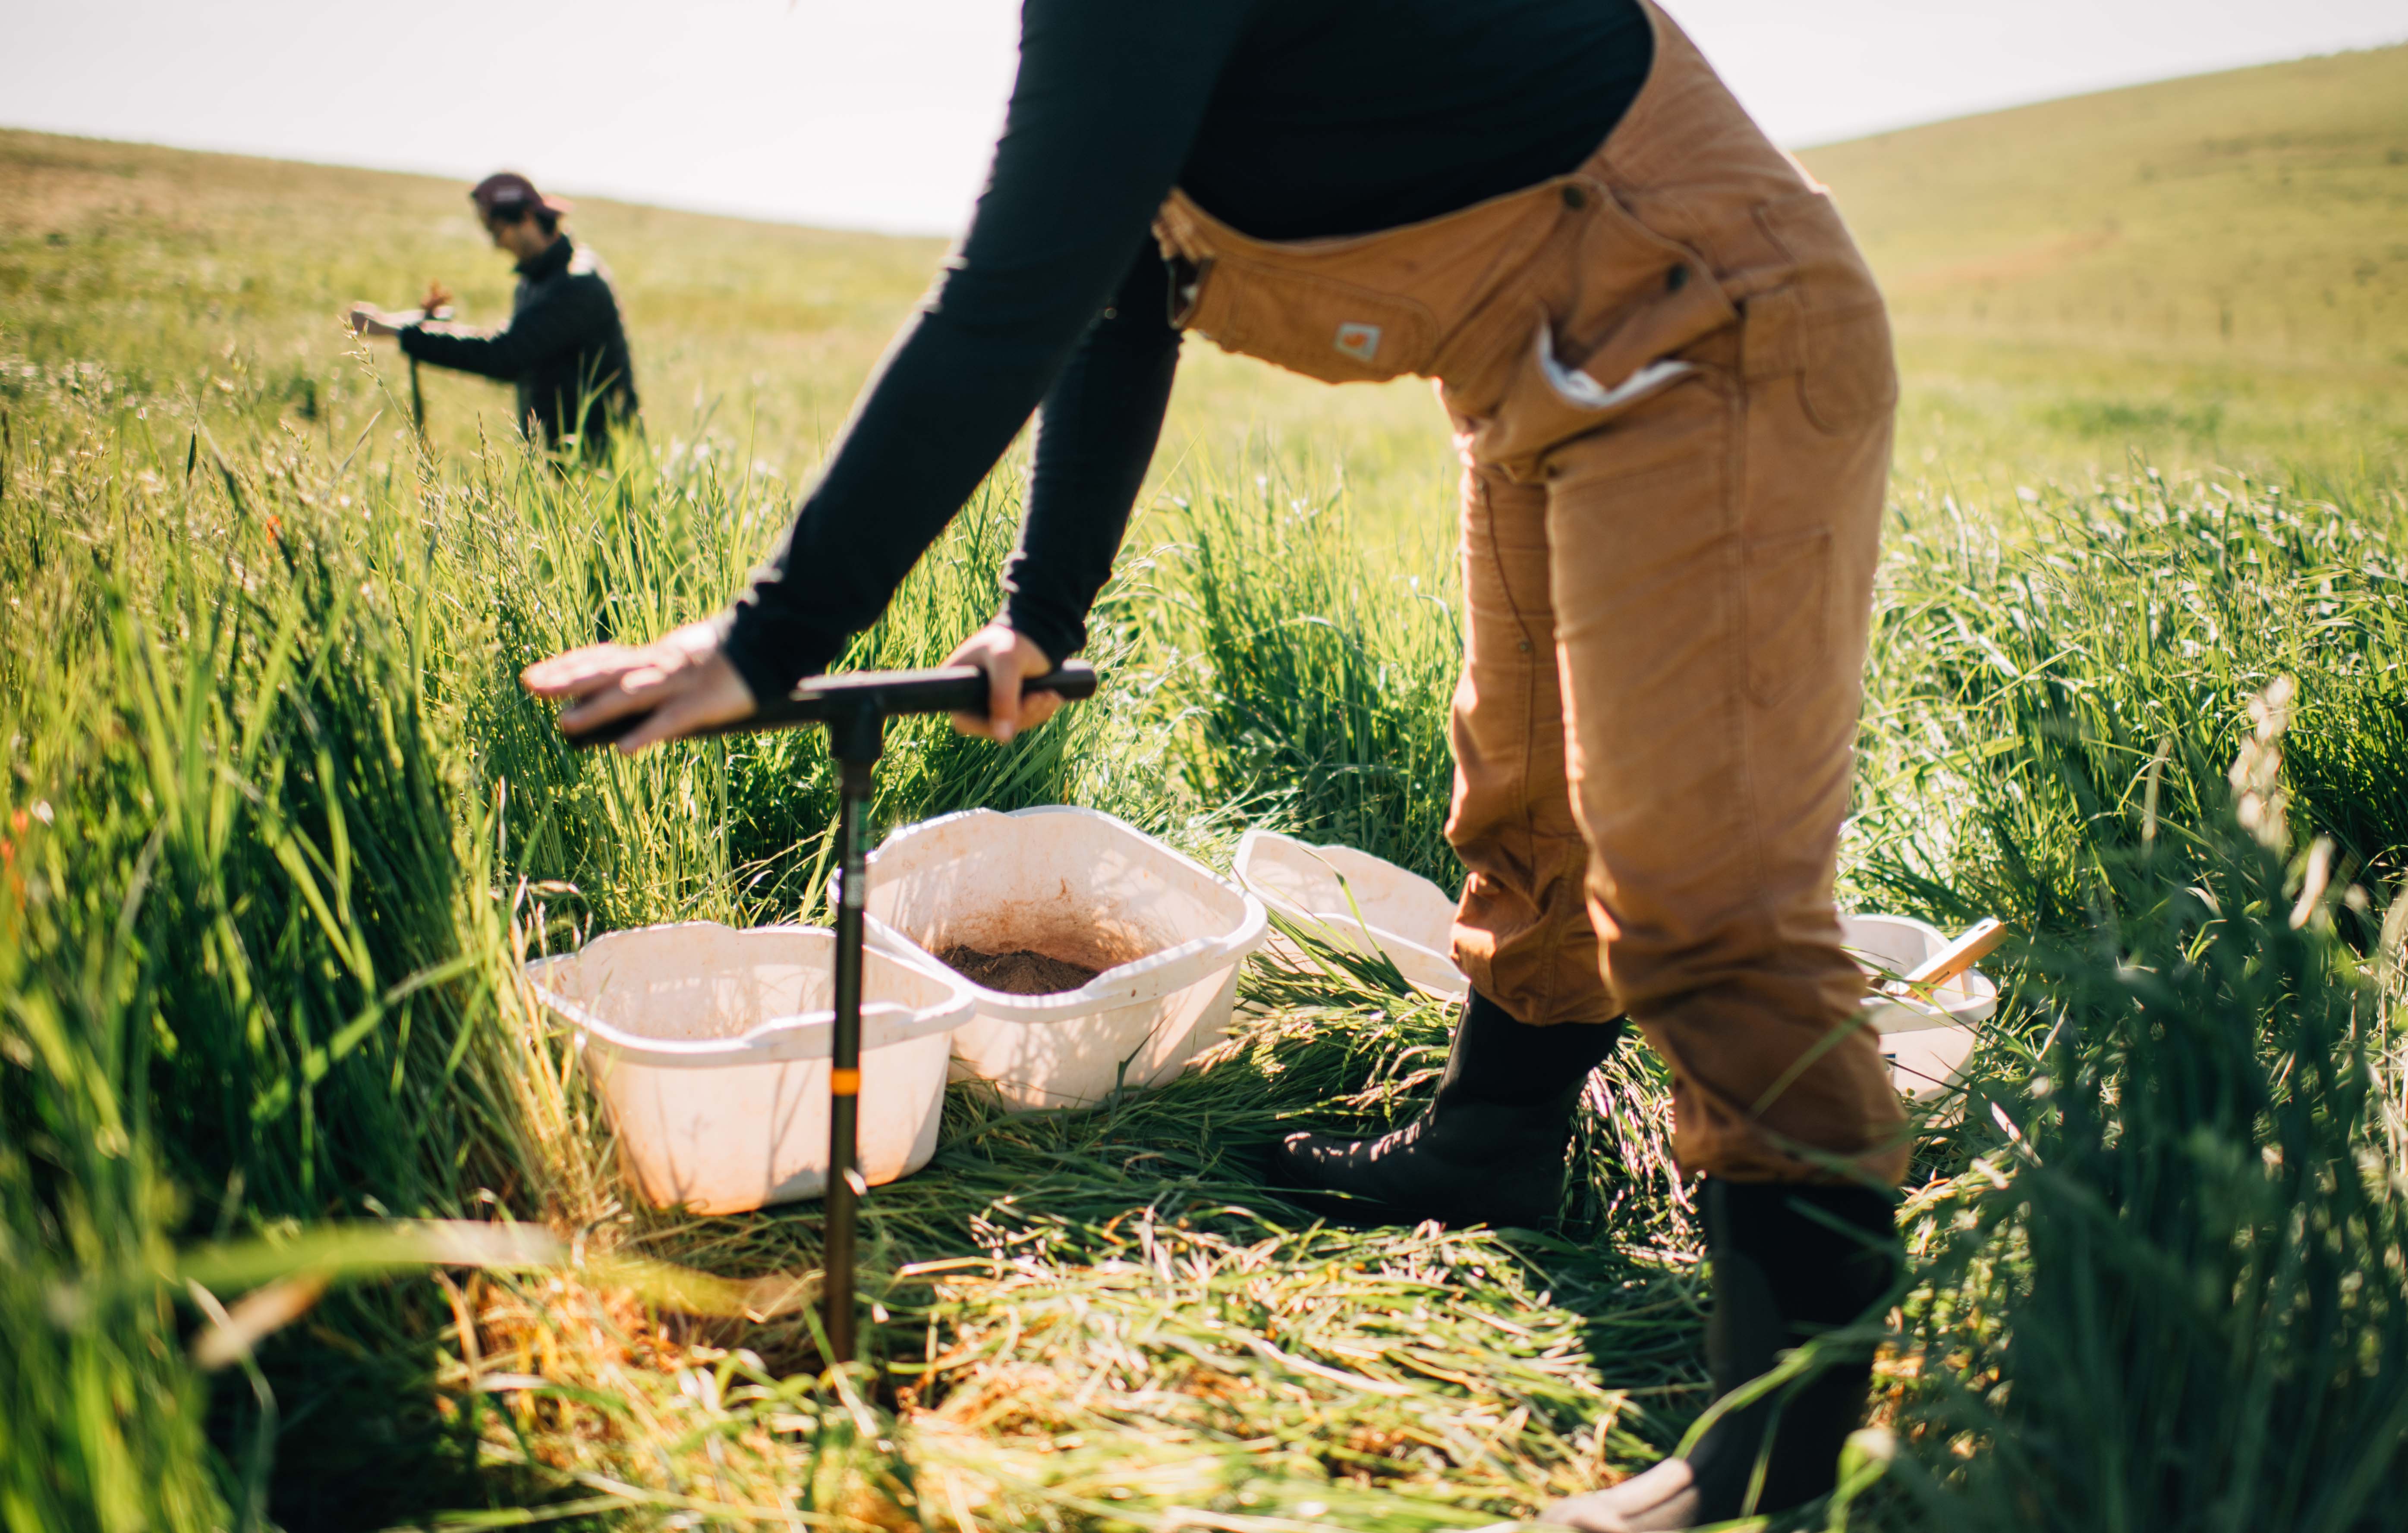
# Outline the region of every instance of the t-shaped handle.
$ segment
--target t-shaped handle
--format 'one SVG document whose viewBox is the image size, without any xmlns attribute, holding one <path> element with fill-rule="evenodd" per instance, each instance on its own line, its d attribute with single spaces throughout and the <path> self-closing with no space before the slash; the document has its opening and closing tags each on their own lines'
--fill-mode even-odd
<svg viewBox="0 0 2408 1533">
<path fill-rule="evenodd" d="M 752 732 L 867 716 L 882 719 L 910 714 L 967 712 L 982 715 L 991 697 L 988 674 L 979 666 L 966 665 L 909 671 L 869 671 L 812 678 L 802 683 L 788 697 L 761 706 L 752 715 L 693 731 L 694 737 Z M 1073 659 L 1049 673 L 1022 681 L 1022 694 L 1051 692 L 1067 701 L 1091 698 L 1097 687 L 1097 675 L 1090 664 Z M 573 747 L 586 748 L 612 743 L 637 729 L 652 713 L 647 710 L 609 721 L 568 737 Z"/>
</svg>

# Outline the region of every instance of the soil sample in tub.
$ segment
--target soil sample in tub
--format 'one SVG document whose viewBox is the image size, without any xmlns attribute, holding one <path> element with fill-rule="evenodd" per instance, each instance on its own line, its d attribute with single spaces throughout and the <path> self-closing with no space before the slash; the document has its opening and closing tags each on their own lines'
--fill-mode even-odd
<svg viewBox="0 0 2408 1533">
<path fill-rule="evenodd" d="M 1024 948 L 1003 953 L 990 953 L 956 943 L 937 954 L 940 962 L 982 988 L 1006 994 L 1028 996 L 1058 994 L 1077 990 L 1093 979 L 1099 969 Z"/>
</svg>

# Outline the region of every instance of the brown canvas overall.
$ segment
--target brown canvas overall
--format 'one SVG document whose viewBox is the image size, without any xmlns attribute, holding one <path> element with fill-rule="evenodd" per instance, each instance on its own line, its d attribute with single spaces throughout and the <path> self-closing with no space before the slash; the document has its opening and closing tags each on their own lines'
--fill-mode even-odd
<svg viewBox="0 0 2408 1533">
<path fill-rule="evenodd" d="M 1656 49 L 1650 79 L 1608 140 L 1573 172 L 1441 218 L 1366 236 L 1275 244 L 1243 236 L 1174 192 L 1155 229 L 1179 271 L 1175 322 L 1224 346 L 1330 381 L 1435 378 L 1465 465 L 1462 532 L 1468 657 L 1452 720 L 1456 775 L 1448 835 L 1469 872 L 1455 931 L 1455 955 L 1481 992 L 1527 1024 L 1597 1024 L 1627 1011 L 1674 1070 L 1677 1152 L 1685 1168 L 1745 1181 L 1828 1180 L 1837 1160 L 1894 1182 L 1906 1166 L 1902 1110 L 1859 1010 L 1863 974 L 1841 948 L 1831 888 L 1847 795 L 1896 387 L 1886 317 L 1871 278 L 1826 193 L 1758 131 L 1677 25 L 1650 5 Z"/>
</svg>

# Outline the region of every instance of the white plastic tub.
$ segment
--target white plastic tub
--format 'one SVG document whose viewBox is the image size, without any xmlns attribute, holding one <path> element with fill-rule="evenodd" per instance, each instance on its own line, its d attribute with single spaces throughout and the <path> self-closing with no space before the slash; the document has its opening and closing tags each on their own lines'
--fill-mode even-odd
<svg viewBox="0 0 2408 1533">
<path fill-rule="evenodd" d="M 1416 988 L 1441 998 L 1460 997 L 1469 992 L 1469 980 L 1449 957 L 1454 904 L 1437 885 L 1373 855 L 1345 846 L 1313 846 L 1276 833 L 1254 830 L 1240 840 L 1235 862 L 1236 876 L 1274 911 L 1335 946 L 1361 952 L 1377 947 Z M 1909 1097 L 1930 1100 L 1945 1094 L 1973 1049 L 1978 1026 L 1996 1010 L 1997 987 L 1975 969 L 1934 989 L 1930 1000 L 1877 994 L 1865 999 L 1896 1085 Z M 1842 915 L 1842 941 L 1876 979 L 1903 976 L 1946 948 L 1950 938 L 1929 924 L 1899 915 Z M 1283 936 L 1272 938 L 1273 950 L 1293 962 L 1302 958 Z"/>
<path fill-rule="evenodd" d="M 1912 1099 L 1935 1099 L 1949 1091 L 1976 1043 L 1978 1026 L 1996 1010 L 1996 984 L 1974 969 L 1932 989 L 1930 1000 L 1877 993 L 1865 999 L 1899 1089 Z M 1904 976 L 1948 947 L 1951 939 L 1938 928 L 1914 918 L 1885 915 L 1842 915 L 1842 942 L 1879 981 Z"/>
<path fill-rule="evenodd" d="M 1020 1110 L 1092 1106 L 1120 1088 L 1158 1085 L 1226 1032 L 1239 965 L 1264 938 L 1267 922 L 1259 901 L 1114 817 L 1080 808 L 1048 807 L 1004 813 L 977 809 L 901 828 L 869 856 L 865 910 L 873 944 L 951 977 L 936 955 L 958 944 L 995 954 L 1025 950 L 1099 969 L 1090 982 L 1055 995 L 1014 996 L 964 981 L 974 1000 L 974 1016 L 953 1036 L 956 1076 L 991 1080 L 1007 1104 Z"/>
<path fill-rule="evenodd" d="M 525 972 L 538 1002 L 576 1027 L 585 1064 L 598 1084 L 626 1162 L 646 1196 L 657 1205 L 723 1214 L 824 1194 L 827 1182 L 834 938 L 827 929 L 787 926 L 738 930 L 712 923 L 685 923 L 607 934 L 572 953 L 530 963 Z M 969 1017 L 972 1002 L 967 984 L 873 951 L 865 954 L 857 1168 L 870 1185 L 893 1181 L 924 1166 L 935 1150 L 952 1032 Z"/>
<path fill-rule="evenodd" d="M 1254 830 L 1240 838 L 1232 867 L 1239 881 L 1284 920 L 1341 952 L 1383 953 L 1408 982 L 1436 998 L 1454 1001 L 1468 994 L 1469 981 L 1450 957 L 1456 902 L 1434 882 L 1368 852 L 1340 845 L 1314 845 L 1271 831 Z M 1274 934 L 1268 946 L 1284 962 L 1300 966 L 1310 961 L 1284 935 Z"/>
</svg>

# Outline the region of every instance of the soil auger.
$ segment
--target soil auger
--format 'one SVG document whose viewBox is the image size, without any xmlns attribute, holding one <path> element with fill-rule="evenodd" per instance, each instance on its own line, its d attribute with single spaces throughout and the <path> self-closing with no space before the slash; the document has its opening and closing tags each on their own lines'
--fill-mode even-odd
<svg viewBox="0 0 2408 1533">
<path fill-rule="evenodd" d="M 978 666 L 961 666 L 913 671 L 861 672 L 809 680 L 785 699 L 764 706 L 748 717 L 695 732 L 700 735 L 754 732 L 810 724 L 825 724 L 839 770 L 838 880 L 836 910 L 829 1168 L 824 1209 L 824 1314 L 830 1362 L 851 1362 L 855 1353 L 855 1232 L 859 1201 L 868 1190 L 855 1168 L 856 1159 L 867 815 L 875 765 L 882 752 L 883 728 L 889 718 L 925 713 L 983 713 L 989 705 L 989 679 Z M 1068 702 L 1091 697 L 1098 681 L 1092 666 L 1075 661 L 1023 683 L 1023 694 L 1050 692 Z M 580 748 L 608 744 L 635 730 L 650 713 L 620 718 L 569 738 Z"/>
</svg>

